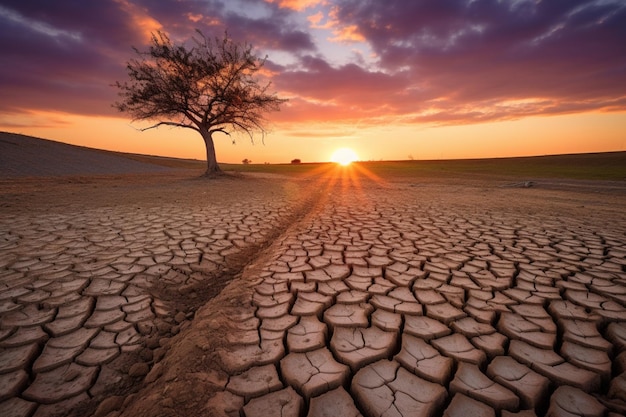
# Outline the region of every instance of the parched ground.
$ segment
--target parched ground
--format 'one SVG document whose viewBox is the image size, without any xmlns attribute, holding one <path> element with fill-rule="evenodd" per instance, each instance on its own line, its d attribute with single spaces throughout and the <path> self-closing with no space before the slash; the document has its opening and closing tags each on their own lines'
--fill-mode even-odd
<svg viewBox="0 0 626 417">
<path fill-rule="evenodd" d="M 99 416 L 423 416 L 492 415 L 617 416 L 626 413 L 626 187 L 620 183 L 535 180 L 531 187 L 517 181 L 476 177 L 378 178 L 360 170 L 328 167 L 306 177 L 248 174 L 208 181 L 189 171 L 2 181 L 0 191 L 0 416 L 94 415 Z"/>
<path fill-rule="evenodd" d="M 297 185 L 256 177 L 226 177 L 215 180 L 199 179 L 199 172 L 176 172 L 168 174 L 15 179 L 0 184 L 0 365 L 0 415 L 63 415 L 94 397 L 101 399 L 115 392 L 128 393 L 145 370 L 164 354 L 167 340 L 188 326 L 197 308 L 213 297 L 292 220 L 304 202 L 296 203 Z"/>
</svg>

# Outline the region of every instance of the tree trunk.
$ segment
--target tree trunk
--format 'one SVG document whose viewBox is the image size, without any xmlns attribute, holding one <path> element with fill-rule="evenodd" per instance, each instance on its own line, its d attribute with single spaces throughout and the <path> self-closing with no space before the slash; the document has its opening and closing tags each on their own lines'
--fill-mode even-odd
<svg viewBox="0 0 626 417">
<path fill-rule="evenodd" d="M 208 176 L 213 176 L 218 175 L 222 172 L 217 162 L 216 155 L 212 134 L 208 131 L 203 130 L 201 132 L 203 139 L 205 143 L 206 150 L 207 168 L 205 175 Z"/>
</svg>

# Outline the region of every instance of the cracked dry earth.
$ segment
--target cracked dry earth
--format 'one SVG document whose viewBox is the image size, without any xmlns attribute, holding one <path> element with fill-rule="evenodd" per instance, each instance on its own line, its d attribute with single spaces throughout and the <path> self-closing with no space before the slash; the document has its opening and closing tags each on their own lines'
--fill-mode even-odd
<svg viewBox="0 0 626 417">
<path fill-rule="evenodd" d="M 211 184 L 199 179 L 163 176 L 151 177 L 129 176 L 120 178 L 80 178 L 67 185 L 60 180 L 25 180 L 2 184 L 0 227 L 0 416 L 89 415 L 87 406 L 116 393 L 126 393 L 164 356 L 169 339 L 189 325 L 196 309 L 221 290 L 249 257 L 266 243 L 290 216 L 289 186 L 260 180 L 222 179 Z"/>
<path fill-rule="evenodd" d="M 119 416 L 377 416 L 617 416 L 626 414 L 626 195 L 623 189 L 598 190 L 593 183 L 571 189 L 564 187 L 502 188 L 502 181 L 474 178 L 377 179 L 345 168 L 302 179 L 250 178 L 206 185 L 183 180 L 164 186 L 136 184 L 126 190 L 130 201 L 104 204 L 114 189 L 96 190 L 73 206 L 62 205 L 29 213 L 10 210 L 2 219 L 2 288 L 0 292 L 0 414 L 14 416 L 74 415 Z M 211 187 L 213 198 L 202 197 L 201 187 Z M 196 198 L 174 201 L 172 195 L 192 195 Z"/>
</svg>

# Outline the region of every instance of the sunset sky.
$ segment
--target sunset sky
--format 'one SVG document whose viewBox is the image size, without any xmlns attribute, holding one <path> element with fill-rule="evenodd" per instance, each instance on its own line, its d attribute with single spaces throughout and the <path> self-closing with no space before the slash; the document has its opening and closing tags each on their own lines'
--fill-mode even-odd
<svg viewBox="0 0 626 417">
<path fill-rule="evenodd" d="M 273 89 L 280 97 L 290 99 L 280 112 L 269 114 L 270 132 L 263 141 L 238 136 L 234 146 L 228 136 L 215 135 L 218 161 L 240 163 L 245 157 L 255 163 L 277 163 L 299 158 L 304 162 L 327 161 L 336 148 L 351 147 L 362 160 L 435 159 L 517 156 L 626 150 L 626 0 L 119 0 L 0 0 L 0 129 L 85 146 L 136 153 L 204 159 L 204 145 L 198 133 L 184 129 L 161 128 L 140 133 L 145 123 L 134 122 L 111 107 L 118 97 L 113 82 L 127 80 L 125 62 L 134 57 L 133 46 L 144 50 L 152 32 L 162 29 L 177 43 L 188 40 L 197 28 L 207 35 L 221 36 L 225 30 L 236 40 L 252 43 L 258 56 L 268 56 L 265 72 L 270 75 Z"/>
</svg>

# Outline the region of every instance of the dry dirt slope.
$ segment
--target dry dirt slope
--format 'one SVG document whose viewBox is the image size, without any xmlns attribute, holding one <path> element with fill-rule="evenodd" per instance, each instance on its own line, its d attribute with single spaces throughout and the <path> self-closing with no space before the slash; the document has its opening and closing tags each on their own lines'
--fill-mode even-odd
<svg viewBox="0 0 626 417">
<path fill-rule="evenodd" d="M 0 132 L 0 178 L 34 177 L 80 175 L 95 175 L 162 172 L 169 168 L 145 162 L 141 162 L 106 152 L 23 135 L 5 132 Z"/>
</svg>

